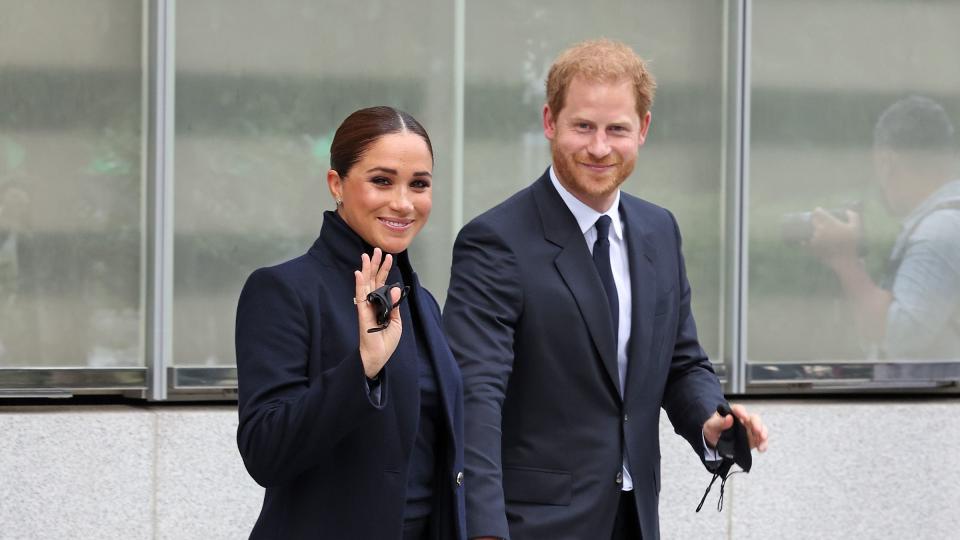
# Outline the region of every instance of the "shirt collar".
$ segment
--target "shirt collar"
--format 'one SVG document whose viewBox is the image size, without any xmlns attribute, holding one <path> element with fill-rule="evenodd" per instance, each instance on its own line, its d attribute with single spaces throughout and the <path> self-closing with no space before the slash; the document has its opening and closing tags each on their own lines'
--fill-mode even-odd
<svg viewBox="0 0 960 540">
<path fill-rule="evenodd" d="M 559 181 L 552 165 L 549 170 L 550 180 L 564 202 L 575 218 L 583 235 L 594 226 L 598 218 L 602 215 L 608 215 L 612 221 L 612 228 L 618 240 L 623 240 L 623 229 L 619 211 L 620 193 L 618 188 L 612 206 L 605 212 L 601 213 L 586 205 L 567 190 Z"/>
<path fill-rule="evenodd" d="M 960 178 L 946 183 L 929 196 L 912 211 L 904 220 L 904 229 L 910 229 L 938 206 L 945 203 L 950 203 L 960 200 Z"/>
</svg>

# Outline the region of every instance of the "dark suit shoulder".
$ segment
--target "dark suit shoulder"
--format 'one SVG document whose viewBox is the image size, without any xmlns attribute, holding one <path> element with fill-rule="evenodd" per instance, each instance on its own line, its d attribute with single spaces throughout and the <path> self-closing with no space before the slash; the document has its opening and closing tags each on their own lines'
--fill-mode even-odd
<svg viewBox="0 0 960 540">
<path fill-rule="evenodd" d="M 643 222 L 650 226 L 658 228 L 665 227 L 672 229 L 674 226 L 675 219 L 669 210 L 656 204 L 622 191 L 621 192 L 621 203 L 623 207 L 628 214 L 628 219 L 633 218 L 638 218 Z"/>
</svg>

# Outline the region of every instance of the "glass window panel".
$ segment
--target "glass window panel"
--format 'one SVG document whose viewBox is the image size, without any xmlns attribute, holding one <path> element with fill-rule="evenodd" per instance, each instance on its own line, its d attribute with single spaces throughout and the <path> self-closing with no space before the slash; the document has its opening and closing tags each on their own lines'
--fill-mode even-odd
<svg viewBox="0 0 960 540">
<path fill-rule="evenodd" d="M 931 206 L 960 197 L 955 159 L 956 137 L 949 126 L 960 118 L 960 65 L 955 61 L 960 42 L 955 23 L 960 17 L 960 3 L 939 1 L 827 2 L 799 3 L 779 0 L 754 3 L 752 22 L 752 93 L 749 189 L 749 281 L 747 358 L 753 362 L 795 362 L 956 359 L 960 353 L 960 209 L 930 212 Z M 817 206 L 837 210 L 838 219 L 808 213 Z M 862 229 L 848 223 L 844 209 L 853 209 L 862 221 Z M 902 102 L 909 95 L 925 97 Z"/>
<path fill-rule="evenodd" d="M 252 270 L 305 253 L 320 230 L 322 211 L 334 208 L 326 184 L 330 143 L 336 127 L 350 112 L 363 107 L 382 104 L 398 107 L 414 115 L 429 131 L 435 152 L 434 203 L 430 222 L 411 247 L 413 262 L 425 285 L 436 293 L 446 288 L 452 239 L 450 196 L 453 109 L 453 4 L 447 1 L 415 2 L 390 1 L 321 3 L 305 0 L 286 0 L 271 2 L 219 0 L 204 2 L 182 2 L 177 5 L 177 42 L 175 162 L 174 361 L 179 366 L 231 366 L 235 364 L 233 334 L 236 303 L 244 280 Z"/>
<path fill-rule="evenodd" d="M 581 1 L 536 1 L 524 2 L 468 2 L 467 7 L 465 96 L 464 217 L 468 220 L 496 204 L 542 175 L 550 161 L 549 145 L 543 134 L 541 115 L 545 98 L 544 83 L 549 67 L 559 52 L 575 42 L 602 36 L 626 42 L 648 60 L 659 84 L 649 136 L 639 155 L 635 171 L 623 188 L 628 192 L 669 208 L 677 215 L 684 237 L 684 249 L 701 341 L 712 358 L 721 359 L 721 340 L 724 255 L 728 240 L 724 237 L 724 151 L 722 115 L 724 103 L 724 3 L 603 0 L 586 7 Z"/>
<path fill-rule="evenodd" d="M 142 171 L 143 55 L 142 3 L 122 0 L 86 0 L 77 2 L 0 0 L 0 247 L 0 367 L 143 367 L 143 309 L 144 183 Z"/>
</svg>

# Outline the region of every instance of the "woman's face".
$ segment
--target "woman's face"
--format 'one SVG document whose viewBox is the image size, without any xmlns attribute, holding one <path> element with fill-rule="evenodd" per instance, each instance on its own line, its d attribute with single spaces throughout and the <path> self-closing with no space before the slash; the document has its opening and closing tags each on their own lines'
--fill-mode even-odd
<svg viewBox="0 0 960 540">
<path fill-rule="evenodd" d="M 333 198 L 343 200 L 338 212 L 347 224 L 369 244 L 390 253 L 399 253 L 405 250 L 427 221 L 432 207 L 432 157 L 424 139 L 410 131 L 383 135 L 370 145 L 360 159 L 342 178 L 333 170 L 328 171 L 328 184 Z"/>
</svg>

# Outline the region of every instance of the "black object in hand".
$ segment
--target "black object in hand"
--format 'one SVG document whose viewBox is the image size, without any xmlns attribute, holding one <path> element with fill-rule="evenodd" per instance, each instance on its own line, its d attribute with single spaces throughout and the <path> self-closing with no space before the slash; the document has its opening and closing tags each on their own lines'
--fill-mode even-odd
<svg viewBox="0 0 960 540">
<path fill-rule="evenodd" d="M 726 466 L 727 471 L 734 462 L 746 472 L 750 472 L 752 464 L 752 456 L 750 452 L 749 440 L 745 428 L 734 414 L 732 427 L 722 432 L 716 448 L 724 462 L 731 461 Z M 733 414 L 728 403 L 721 403 L 717 408 L 717 412 L 723 417 Z"/>
<path fill-rule="evenodd" d="M 736 463 L 745 472 L 749 472 L 752 466 L 752 458 L 746 429 L 734 414 L 733 417 L 733 425 L 728 429 L 722 432 L 716 446 L 717 452 L 722 459 L 712 467 L 714 474 L 697 508 L 697 513 L 701 508 L 717 477 L 722 477 L 720 496 L 718 502 L 718 511 L 722 510 L 724 488 L 727 480 L 734 473 L 730 473 L 730 468 Z M 716 411 L 722 418 L 733 414 L 729 404 L 725 402 L 718 405 Z"/>
<path fill-rule="evenodd" d="M 368 329 L 367 332 L 372 333 L 381 331 L 387 328 L 389 324 L 390 312 L 399 305 L 402 300 L 406 297 L 409 291 L 409 286 L 402 287 L 398 282 L 390 285 L 385 285 L 375 290 L 368 294 L 366 299 L 374 310 L 378 327 Z M 400 297 L 395 304 L 391 300 L 391 295 L 390 291 L 395 288 L 401 288 L 401 293 Z"/>
</svg>

